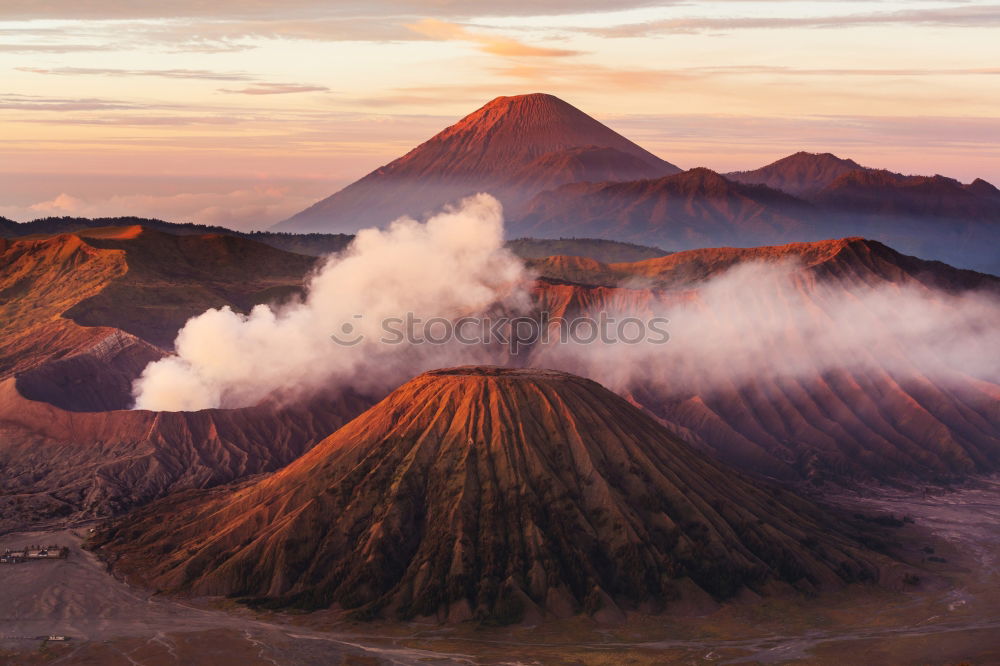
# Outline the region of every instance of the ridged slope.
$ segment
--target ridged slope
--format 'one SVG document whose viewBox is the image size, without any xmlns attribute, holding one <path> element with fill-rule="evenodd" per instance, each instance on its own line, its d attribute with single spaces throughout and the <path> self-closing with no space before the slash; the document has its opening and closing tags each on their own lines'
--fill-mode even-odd
<svg viewBox="0 0 1000 666">
<path fill-rule="evenodd" d="M 248 597 L 272 606 L 352 609 L 361 616 L 412 617 L 503 622 L 581 612 L 615 613 L 621 608 L 659 609 L 698 588 L 721 600 L 747 586 L 762 591 L 779 580 L 804 590 L 877 577 L 877 557 L 864 553 L 842 525 L 806 501 L 722 467 L 677 440 L 655 420 L 592 381 L 554 371 L 467 367 L 430 372 L 415 378 L 277 474 L 248 486 L 165 499 L 115 523 L 97 539 L 119 573 L 167 591 Z"/>
<path fill-rule="evenodd" d="M 120 410 L 84 413 L 72 412 L 22 397 L 12 379 L 0 381 L 0 531 L 51 521 L 114 515 L 173 491 L 205 487 L 280 468 L 302 454 L 332 431 L 363 410 L 371 403 L 348 394 L 292 407 L 265 405 L 246 409 L 164 413 Z"/>
</svg>

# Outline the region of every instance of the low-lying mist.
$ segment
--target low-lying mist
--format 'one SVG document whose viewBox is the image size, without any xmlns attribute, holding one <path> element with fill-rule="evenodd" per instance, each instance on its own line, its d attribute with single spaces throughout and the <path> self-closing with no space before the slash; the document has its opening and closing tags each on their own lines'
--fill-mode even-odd
<svg viewBox="0 0 1000 666">
<path fill-rule="evenodd" d="M 421 223 L 408 218 L 397 221 L 387 230 L 364 230 L 344 253 L 330 257 L 308 281 L 304 299 L 284 306 L 257 306 L 246 316 L 226 308 L 210 310 L 188 321 L 176 339 L 176 355 L 149 365 L 134 385 L 136 408 L 168 411 L 253 405 L 267 399 L 294 399 L 329 387 L 382 393 L 427 369 L 473 363 L 506 363 L 510 357 L 498 346 L 462 344 L 453 339 L 441 344 L 384 344 L 382 323 L 386 318 L 482 316 L 494 312 L 528 312 L 532 276 L 504 246 L 501 204 L 482 193 Z M 823 280 L 793 260 L 739 265 L 689 291 L 654 293 L 641 312 L 607 312 L 611 306 L 588 298 L 588 316 L 666 318 L 667 343 L 538 343 L 518 357 L 517 363 L 560 369 L 586 376 L 621 392 L 644 386 L 668 393 L 704 395 L 765 379 L 807 379 L 834 370 L 880 373 L 897 381 L 913 378 L 943 386 L 956 382 L 973 382 L 1000 399 L 1000 298 L 987 292 L 950 293 L 908 279 L 900 283 L 869 283 L 857 278 Z"/>
</svg>

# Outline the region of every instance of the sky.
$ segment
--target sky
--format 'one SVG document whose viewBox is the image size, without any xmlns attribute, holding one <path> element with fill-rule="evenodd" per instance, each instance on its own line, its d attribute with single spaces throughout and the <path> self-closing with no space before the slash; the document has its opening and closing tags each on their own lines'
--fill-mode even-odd
<svg viewBox="0 0 1000 666">
<path fill-rule="evenodd" d="M 51 215 L 137 215 L 250 229 L 270 226 L 400 155 L 496 96 L 536 92 L 555 94 L 672 163 L 721 171 L 754 168 L 797 151 L 830 152 L 873 166 L 909 173 L 950 175 L 967 183 L 978 176 L 1000 184 L 1000 4 L 955 0 L 858 1 L 654 0 L 342 0 L 3 0 L 0 9 L 0 215 L 20 221 Z"/>
</svg>

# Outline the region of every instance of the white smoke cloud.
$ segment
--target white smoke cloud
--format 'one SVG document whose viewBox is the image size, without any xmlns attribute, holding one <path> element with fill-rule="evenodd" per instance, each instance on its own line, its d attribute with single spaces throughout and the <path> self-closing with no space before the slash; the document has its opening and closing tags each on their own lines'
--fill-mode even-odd
<svg viewBox="0 0 1000 666">
<path fill-rule="evenodd" d="M 890 373 L 897 379 L 926 379 L 940 385 L 979 380 L 1000 385 L 1000 299 L 995 294 L 973 291 L 955 294 L 914 282 L 867 284 L 860 280 L 827 282 L 793 261 L 742 264 L 687 291 L 652 296 L 642 307 L 644 317 L 668 318 L 669 341 L 664 344 L 553 344 L 537 350 L 532 364 L 579 373 L 622 392 L 646 385 L 680 395 L 705 395 L 771 379 L 815 379 L 832 370 Z M 637 314 L 633 311 L 612 313 L 619 318 Z"/>
<path fill-rule="evenodd" d="M 502 205 L 490 195 L 479 194 L 429 219 L 425 224 L 404 217 L 385 230 L 363 229 L 344 253 L 330 257 L 308 283 L 304 300 L 279 307 L 259 304 L 247 316 L 225 307 L 210 310 L 188 321 L 177 337 L 175 355 L 148 365 L 133 387 L 136 408 L 169 411 L 248 406 L 267 399 L 295 396 L 336 385 L 375 390 L 387 389 L 426 369 L 461 363 L 489 362 L 490 350 L 479 347 L 458 345 L 385 345 L 382 320 L 411 313 L 423 319 L 481 313 L 495 305 L 513 309 L 526 305 L 529 280 L 520 261 L 503 247 Z M 347 341 L 363 338 L 353 346 L 336 344 L 331 334 Z"/>
</svg>

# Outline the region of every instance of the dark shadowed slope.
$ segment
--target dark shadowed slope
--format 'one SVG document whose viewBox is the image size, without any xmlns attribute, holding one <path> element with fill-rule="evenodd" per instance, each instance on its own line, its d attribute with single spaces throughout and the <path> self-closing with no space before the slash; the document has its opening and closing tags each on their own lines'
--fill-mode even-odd
<svg viewBox="0 0 1000 666">
<path fill-rule="evenodd" d="M 616 148 L 592 146 L 585 146 L 543 154 L 519 169 L 503 184 L 503 188 L 524 192 L 539 192 L 572 182 L 589 182 L 626 181 L 646 178 L 669 170 L 650 168 L 650 158 L 637 156 Z"/>
<path fill-rule="evenodd" d="M 81 232 L 85 242 L 99 249 L 124 252 L 128 271 L 120 279 L 112 281 L 97 295 L 74 306 L 64 315 L 83 326 L 112 325 L 167 349 L 172 345 L 177 331 L 187 319 L 210 308 L 227 305 L 244 312 L 256 304 L 285 299 L 299 292 L 307 274 L 315 265 L 315 258 L 281 251 L 260 243 L 228 235 L 175 235 L 134 227 L 133 236 L 99 235 L 95 232 Z"/>
<path fill-rule="evenodd" d="M 0 241 L 0 378 L 17 374 L 24 395 L 70 409 L 95 410 L 128 407 L 131 383 L 143 366 L 169 349 L 183 322 L 209 308 L 227 306 L 243 311 L 258 303 L 284 299 L 298 292 L 316 259 L 282 251 L 241 238 L 221 235 L 179 236 L 132 226 L 84 230 L 70 234 Z"/>
<path fill-rule="evenodd" d="M 680 171 L 677 167 L 661 160 L 569 104 L 551 95 L 532 94 L 497 98 L 394 161 L 275 227 L 282 231 L 315 231 L 352 233 L 364 227 L 381 226 L 401 215 L 421 216 L 449 202 L 481 190 L 498 195 L 506 205 L 515 205 L 541 189 L 579 180 L 622 180 L 640 177 L 654 177 Z"/>
<path fill-rule="evenodd" d="M 745 587 L 765 592 L 781 581 L 802 590 L 878 578 L 881 559 L 859 547 L 847 528 L 806 501 L 764 483 L 750 481 L 696 453 L 644 413 L 590 380 L 551 371 L 467 367 L 429 372 L 409 382 L 281 472 L 254 484 L 169 498 L 116 522 L 97 539 L 117 570 L 132 579 L 167 591 L 250 597 L 268 605 L 352 609 L 361 616 L 414 617 L 505 622 L 586 612 L 612 617 L 621 609 L 657 610 L 685 597 L 727 598 Z"/>
</svg>

